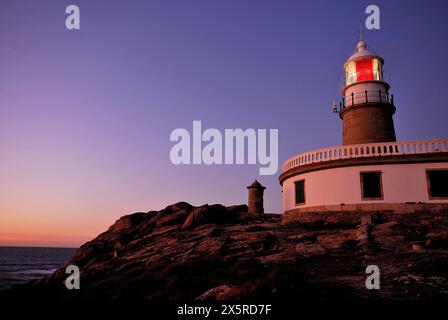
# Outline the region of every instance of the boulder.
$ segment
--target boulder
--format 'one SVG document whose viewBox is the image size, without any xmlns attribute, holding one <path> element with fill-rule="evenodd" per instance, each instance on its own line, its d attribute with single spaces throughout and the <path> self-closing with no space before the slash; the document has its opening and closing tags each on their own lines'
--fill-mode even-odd
<svg viewBox="0 0 448 320">
<path fill-rule="evenodd" d="M 123 230 L 131 228 L 139 224 L 146 219 L 151 217 L 152 216 L 148 214 L 143 212 L 139 212 L 132 214 L 123 216 L 116 221 L 113 225 L 109 227 L 109 231 L 118 232 L 122 231 Z"/>
<path fill-rule="evenodd" d="M 207 223 L 220 223 L 228 221 L 232 218 L 231 217 L 225 207 L 221 205 L 216 204 L 214 205 L 204 205 L 200 207 L 195 208 L 190 211 L 188 216 L 180 228 L 184 230 L 187 229 L 191 229 L 196 227 L 199 225 Z"/>
<path fill-rule="evenodd" d="M 166 208 L 162 210 L 160 211 L 166 214 L 185 210 L 189 210 L 195 207 L 192 206 L 192 205 L 186 202 L 179 202 L 174 204 L 173 204 L 166 207 Z"/>
</svg>

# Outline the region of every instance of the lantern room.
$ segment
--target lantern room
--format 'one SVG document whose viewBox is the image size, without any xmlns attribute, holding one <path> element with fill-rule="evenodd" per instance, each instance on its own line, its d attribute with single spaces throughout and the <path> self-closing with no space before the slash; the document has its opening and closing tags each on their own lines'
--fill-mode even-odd
<svg viewBox="0 0 448 320">
<path fill-rule="evenodd" d="M 389 85 L 385 79 L 383 69 L 384 60 L 374 52 L 368 49 L 365 41 L 359 41 L 357 45 L 356 52 L 350 56 L 343 66 L 344 73 L 344 77 L 342 85 L 342 92 L 343 98 L 340 104 L 341 110 L 348 106 L 359 105 L 367 103 L 384 103 L 393 104 L 392 98 L 389 95 Z"/>
<path fill-rule="evenodd" d="M 351 56 L 348 60 L 344 65 L 345 77 L 345 86 L 349 86 L 356 83 L 368 81 L 383 81 L 383 77 L 382 66 L 384 62 L 382 58 L 377 55 L 373 52 L 367 49 L 366 45 L 364 41 L 360 41 L 357 46 L 357 52 Z"/>
<path fill-rule="evenodd" d="M 346 80 L 345 85 L 347 86 L 357 82 L 370 81 L 383 81 L 382 70 L 382 65 L 379 59 L 375 58 L 365 58 L 354 61 L 349 62 L 345 67 L 345 78 Z"/>
</svg>

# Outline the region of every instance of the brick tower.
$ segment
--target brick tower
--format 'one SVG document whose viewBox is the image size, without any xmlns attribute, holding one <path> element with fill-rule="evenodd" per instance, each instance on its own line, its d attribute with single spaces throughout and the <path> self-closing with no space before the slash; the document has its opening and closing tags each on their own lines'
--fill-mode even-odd
<svg viewBox="0 0 448 320">
<path fill-rule="evenodd" d="M 343 97 L 339 107 L 339 113 L 340 117 L 343 121 L 343 145 L 384 142 L 396 142 L 394 125 L 392 117 L 396 110 L 394 104 L 393 95 L 389 95 L 389 84 L 385 81 L 382 68 L 384 61 L 382 58 L 372 51 L 368 50 L 365 41 L 360 41 L 357 45 L 357 51 L 344 63 L 345 79 L 344 86 L 342 90 Z"/>
</svg>

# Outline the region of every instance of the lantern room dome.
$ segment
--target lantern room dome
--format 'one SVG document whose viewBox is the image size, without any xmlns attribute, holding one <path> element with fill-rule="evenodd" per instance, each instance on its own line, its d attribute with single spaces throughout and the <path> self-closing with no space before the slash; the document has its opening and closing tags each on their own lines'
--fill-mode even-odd
<svg viewBox="0 0 448 320">
<path fill-rule="evenodd" d="M 372 57 L 376 58 L 380 60 L 382 64 L 384 64 L 384 60 L 376 53 L 373 51 L 368 49 L 367 46 L 366 42 L 362 41 L 358 41 L 357 48 L 355 53 L 351 55 L 345 64 L 346 64 L 354 60 L 357 60 L 363 58 Z"/>
</svg>

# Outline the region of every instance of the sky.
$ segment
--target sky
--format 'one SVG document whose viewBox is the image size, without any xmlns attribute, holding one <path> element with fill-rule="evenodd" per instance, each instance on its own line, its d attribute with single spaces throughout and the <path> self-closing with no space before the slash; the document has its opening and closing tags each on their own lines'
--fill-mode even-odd
<svg viewBox="0 0 448 320">
<path fill-rule="evenodd" d="M 186 201 L 194 205 L 220 203 L 227 205 L 247 203 L 247 187 L 256 177 L 265 187 L 265 211 L 281 213 L 281 189 L 278 179 L 282 162 L 295 154 L 342 143 L 341 120 L 331 110 L 332 100 L 339 101 L 343 62 L 354 52 L 359 36 L 359 24 L 366 20 L 365 7 L 375 3 L 380 9 L 380 30 L 365 30 L 367 45 L 385 59 L 384 69 L 391 77 L 391 88 L 397 109 L 394 119 L 398 140 L 411 140 L 447 138 L 447 62 L 448 1 L 417 2 L 401 1 L 193 0 L 103 1 L 96 0 L 44 1 L 2 0 L 0 4 L 0 245 L 37 246 L 77 246 L 101 233 L 122 215 L 140 211 L 159 210 L 172 203 Z M 182 128 L 192 131 L 192 120 L 201 120 L 203 128 L 279 129 L 279 171 L 273 176 L 258 176 L 259 165 L 172 165 L 169 155 L 173 143 L 168 139 L 173 129 Z M 70 31 L 65 28 L 65 9 L 71 3 L 80 7 L 81 30 Z"/>
</svg>

